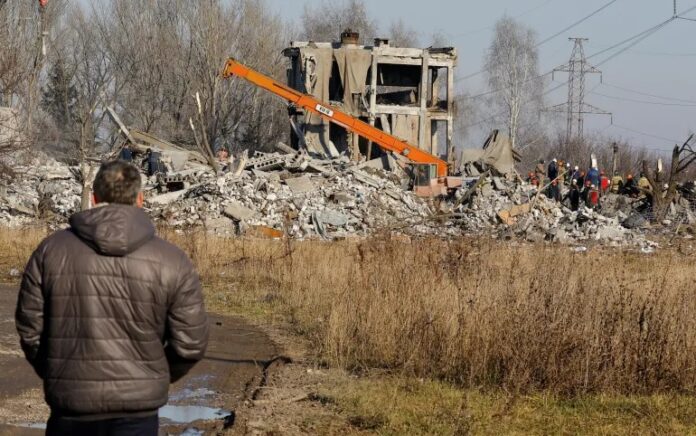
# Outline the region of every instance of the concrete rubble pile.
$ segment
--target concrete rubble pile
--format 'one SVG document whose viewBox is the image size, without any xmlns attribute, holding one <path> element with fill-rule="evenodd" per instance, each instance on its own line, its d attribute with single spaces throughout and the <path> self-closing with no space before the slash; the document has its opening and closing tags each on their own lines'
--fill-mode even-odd
<svg viewBox="0 0 696 436">
<path fill-rule="evenodd" d="M 635 215 L 635 206 L 628 197 L 608 195 L 601 212 L 582 207 L 575 212 L 537 192 L 537 188 L 525 182 L 487 175 L 465 179 L 463 186 L 446 199 L 419 198 L 408 187 L 408 176 L 396 158 L 390 155 L 369 162 L 355 163 L 343 158 L 322 161 L 284 147 L 282 152 L 231 157 L 224 172 L 214 174 L 207 165 L 190 160 L 178 170 L 143 178 L 146 194 L 146 209 L 158 223 L 180 229 L 198 227 L 223 235 L 256 235 L 266 237 L 321 238 L 329 239 L 386 232 L 410 235 L 458 236 L 487 234 L 502 239 L 516 238 L 531 241 L 546 241 L 578 245 L 597 243 L 606 245 L 650 247 L 655 245 L 646 239 L 644 229 L 645 219 L 636 226 L 623 225 Z M 64 227 L 68 217 L 79 209 L 81 186 L 78 169 L 39 153 L 31 155 L 24 153 L 4 160 L 5 166 L 13 169 L 15 175 L 11 182 L 4 180 L 0 184 L 0 224 L 15 227 L 40 222 Z M 694 220 L 691 212 L 683 217 Z"/>
<path fill-rule="evenodd" d="M 43 153 L 18 152 L 3 157 L 1 164 L 13 173 L 13 177 L 7 177 L 0 181 L 0 224 L 10 227 L 18 227 L 35 223 L 39 220 L 50 221 L 65 221 L 70 215 L 79 210 L 81 186 L 75 175 L 77 172 L 75 168 L 59 162 Z"/>
<path fill-rule="evenodd" d="M 462 227 L 470 233 L 492 232 L 498 238 L 519 238 L 529 241 L 554 241 L 565 244 L 583 244 L 595 242 L 613 246 L 630 246 L 649 247 L 656 244 L 647 240 L 643 232 L 630 230 L 622 225 L 623 217 L 619 214 L 613 213 L 609 216 L 585 207 L 574 212 L 565 206 L 547 198 L 544 194 L 539 195 L 536 187 L 526 183 L 513 182 L 501 177 L 488 177 L 480 179 L 479 185 L 469 201 L 456 206 L 453 210 L 460 218 Z"/>
<path fill-rule="evenodd" d="M 182 228 L 201 224 L 211 231 L 224 234 L 248 232 L 279 236 L 285 234 L 294 238 L 318 237 L 327 238 L 365 235 L 381 231 L 397 230 L 402 233 L 425 235 L 461 234 L 457 228 L 445 228 L 427 218 L 433 215 L 429 202 L 402 188 L 400 179 L 395 173 L 365 165 L 350 164 L 347 160 L 319 161 L 307 156 L 269 153 L 247 160 L 243 170 L 232 171 L 216 176 L 209 172 L 201 172 L 189 186 L 179 191 L 148 195 L 145 201 L 153 216 L 171 226 Z"/>
</svg>

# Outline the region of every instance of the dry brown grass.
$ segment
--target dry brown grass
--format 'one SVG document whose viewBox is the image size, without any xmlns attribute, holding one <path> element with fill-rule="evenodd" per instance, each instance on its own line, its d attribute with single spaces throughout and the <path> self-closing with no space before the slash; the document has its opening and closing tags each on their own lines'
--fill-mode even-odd
<svg viewBox="0 0 696 436">
<path fill-rule="evenodd" d="M 41 241 L 47 234 L 47 230 L 42 228 L 12 229 L 0 228 L 0 281 L 5 281 L 17 278 L 11 276 L 10 272 L 14 269 L 21 271 L 24 267 L 31 254 Z"/>
<path fill-rule="evenodd" d="M 633 252 L 595 250 L 579 255 L 565 247 L 514 245 L 483 240 L 444 241 L 432 239 L 409 242 L 385 238 L 331 243 L 224 240 L 190 235 L 174 238 L 193 255 L 206 282 L 214 288 L 210 302 L 230 311 L 244 307 L 263 307 L 282 312 L 302 334 L 310 338 L 318 356 L 330 364 L 356 370 L 379 368 L 452 381 L 464 386 L 503 387 L 514 392 L 544 389 L 562 393 L 601 392 L 641 393 L 667 391 L 692 391 L 696 385 L 696 373 L 693 357 L 696 351 L 696 266 L 691 258 L 670 250 L 648 256 Z"/>
<path fill-rule="evenodd" d="M 408 241 L 379 237 L 363 241 L 315 242 L 244 240 L 214 238 L 198 233 L 168 234 L 164 236 L 183 247 L 195 261 L 207 287 L 208 305 L 218 311 L 279 313 L 312 342 L 317 357 L 329 364 L 355 370 L 384 369 L 410 375 L 448 380 L 467 387 L 500 387 L 516 393 L 545 389 L 564 394 L 591 392 L 648 393 L 668 391 L 692 392 L 696 385 L 696 289 L 694 282 L 696 267 L 691 257 L 669 250 L 650 255 L 614 250 L 595 250 L 579 255 L 565 247 L 516 245 L 483 240 L 444 241 L 432 239 Z M 25 259 L 35 242 L 31 237 L 14 238 L 0 234 L 0 247 L 14 246 L 9 257 Z"/>
</svg>

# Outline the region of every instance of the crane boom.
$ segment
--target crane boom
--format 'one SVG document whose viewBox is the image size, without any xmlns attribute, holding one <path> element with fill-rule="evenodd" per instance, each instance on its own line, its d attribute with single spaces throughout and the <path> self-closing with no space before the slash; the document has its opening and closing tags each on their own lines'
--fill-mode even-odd
<svg viewBox="0 0 696 436">
<path fill-rule="evenodd" d="M 416 163 L 436 165 L 438 177 L 446 177 L 448 170 L 447 162 L 427 152 L 354 117 L 311 96 L 297 91 L 274 80 L 230 58 L 226 63 L 223 73 L 223 78 L 228 78 L 234 75 L 243 78 L 251 83 L 264 89 L 306 110 L 319 115 L 325 119 L 361 136 L 366 139 L 375 143 L 385 150 L 401 154 Z"/>
</svg>

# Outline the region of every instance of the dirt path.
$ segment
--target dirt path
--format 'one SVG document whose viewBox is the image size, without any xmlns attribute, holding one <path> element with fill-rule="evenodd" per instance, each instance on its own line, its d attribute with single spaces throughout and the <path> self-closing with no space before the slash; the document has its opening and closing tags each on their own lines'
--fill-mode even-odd
<svg viewBox="0 0 696 436">
<path fill-rule="evenodd" d="M 250 399 L 261 385 L 266 382 L 268 368 L 285 361 L 274 342 L 260 329 L 239 318 L 211 316 L 211 336 L 206 358 L 194 368 L 190 374 L 171 388 L 169 404 L 160 411 L 160 419 L 164 432 L 175 434 L 194 428 L 207 433 L 232 426 L 236 418 L 234 413 L 244 401 Z M 18 344 L 14 324 L 14 308 L 16 303 L 17 285 L 0 285 L 0 434 L 40 435 L 44 433 L 40 428 L 47 418 L 49 411 L 44 402 L 41 382 L 24 359 Z"/>
</svg>

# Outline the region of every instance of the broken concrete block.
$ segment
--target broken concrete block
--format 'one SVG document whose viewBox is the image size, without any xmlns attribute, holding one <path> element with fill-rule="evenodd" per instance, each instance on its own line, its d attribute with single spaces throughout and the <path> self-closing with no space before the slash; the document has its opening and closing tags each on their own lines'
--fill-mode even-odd
<svg viewBox="0 0 696 436">
<path fill-rule="evenodd" d="M 344 191 L 338 191 L 340 192 L 335 192 L 329 197 L 331 201 L 332 201 L 338 204 L 345 205 L 351 203 L 355 201 L 354 197 Z"/>
<path fill-rule="evenodd" d="M 381 184 L 380 180 L 365 173 L 357 169 L 353 168 L 351 171 L 355 178 L 357 180 L 360 182 L 376 188 L 380 188 Z"/>
<path fill-rule="evenodd" d="M 492 187 L 490 183 L 485 183 L 480 186 L 481 194 L 484 197 L 488 197 L 492 196 L 494 192 Z"/>
<path fill-rule="evenodd" d="M 500 191 L 504 191 L 507 190 L 507 186 L 502 180 L 500 177 L 493 177 L 492 180 L 493 186 L 496 190 Z"/>
<path fill-rule="evenodd" d="M 525 203 L 527 204 L 517 205 L 510 208 L 510 215 L 511 217 L 515 217 L 529 213 L 531 210 L 531 204 L 529 203 Z"/>
<path fill-rule="evenodd" d="M 28 216 L 35 216 L 36 212 L 32 209 L 23 205 L 18 202 L 9 205 L 9 210 L 14 213 L 20 214 Z"/>
<path fill-rule="evenodd" d="M 349 217 L 344 214 L 331 209 L 326 208 L 316 213 L 317 220 L 321 221 L 323 223 L 336 227 L 340 227 L 345 226 L 348 222 Z"/>
<path fill-rule="evenodd" d="M 233 202 L 225 206 L 223 213 L 224 215 L 237 221 L 243 221 L 248 220 L 256 216 L 257 212 L 253 210 L 248 208 L 242 204 L 238 202 Z"/>
<path fill-rule="evenodd" d="M 301 177 L 289 178 L 285 180 L 286 185 L 288 186 L 295 195 L 307 193 L 313 191 L 315 187 L 311 180 L 309 176 L 303 176 Z"/>
<path fill-rule="evenodd" d="M 624 236 L 624 229 L 617 227 L 605 227 L 607 226 L 598 228 L 596 236 L 597 240 L 621 240 Z"/>
<path fill-rule="evenodd" d="M 622 226 L 628 229 L 635 229 L 644 227 L 648 225 L 648 221 L 642 215 L 638 213 L 634 213 L 622 222 Z"/>
<path fill-rule="evenodd" d="M 498 217 L 503 224 L 510 226 L 514 224 L 515 224 L 516 220 L 512 217 L 509 210 L 502 210 L 497 213 Z"/>
</svg>

